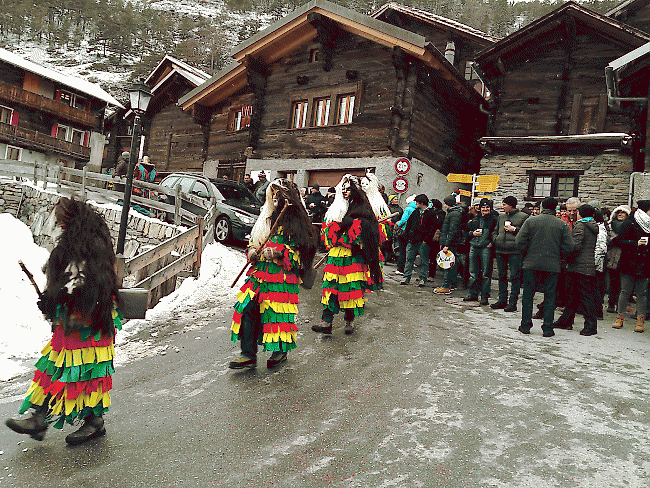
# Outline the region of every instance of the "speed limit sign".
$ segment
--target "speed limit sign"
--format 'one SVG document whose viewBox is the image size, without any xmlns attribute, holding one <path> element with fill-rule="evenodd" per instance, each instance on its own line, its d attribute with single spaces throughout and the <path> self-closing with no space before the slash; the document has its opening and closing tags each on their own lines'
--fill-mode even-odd
<svg viewBox="0 0 650 488">
<path fill-rule="evenodd" d="M 409 186 L 408 181 L 407 179 L 402 176 L 396 177 L 393 183 L 393 189 L 398 193 L 403 193 L 407 191 Z"/>
<path fill-rule="evenodd" d="M 411 162 L 406 158 L 400 158 L 395 161 L 395 170 L 397 174 L 401 175 L 405 175 L 409 173 L 411 166 Z"/>
</svg>

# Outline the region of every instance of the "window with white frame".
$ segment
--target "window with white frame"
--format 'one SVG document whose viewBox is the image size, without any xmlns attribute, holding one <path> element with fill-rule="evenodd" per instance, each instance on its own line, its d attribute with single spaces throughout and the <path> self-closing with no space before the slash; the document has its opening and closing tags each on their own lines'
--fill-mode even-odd
<svg viewBox="0 0 650 488">
<path fill-rule="evenodd" d="M 62 140 L 73 143 L 77 145 L 85 146 L 86 134 L 87 132 L 63 125 L 58 125 L 56 138 Z"/>
<path fill-rule="evenodd" d="M 576 196 L 578 195 L 579 176 L 584 172 L 578 171 L 563 170 L 559 171 L 546 170 L 536 171 L 532 170 L 528 171 L 529 179 L 529 185 L 527 199 L 532 200 L 540 200 L 547 197 L 553 197 L 561 200 Z"/>
<path fill-rule="evenodd" d="M 307 116 L 308 106 L 309 105 L 307 100 L 293 101 L 292 108 L 291 128 L 302 128 L 306 127 Z"/>
<path fill-rule="evenodd" d="M 336 118 L 338 124 L 348 124 L 352 123 L 353 113 L 354 115 L 355 99 L 355 94 L 350 93 L 348 94 L 343 94 L 338 96 L 337 101 L 337 120 Z"/>
<path fill-rule="evenodd" d="M 21 148 L 20 148 L 13 146 L 8 145 L 6 149 L 5 159 L 9 160 L 13 160 L 20 161 L 21 159 Z"/>
<path fill-rule="evenodd" d="M 86 110 L 90 103 L 88 99 L 70 92 L 62 90 L 60 94 L 60 101 L 65 104 L 78 109 L 82 110 Z"/>
<path fill-rule="evenodd" d="M 0 123 L 11 124 L 13 113 L 13 109 L 4 106 L 0 106 Z"/>
<path fill-rule="evenodd" d="M 289 116 L 287 125 L 289 129 L 316 128 L 322 128 L 345 124 L 351 124 L 355 115 L 361 110 L 358 106 L 361 99 L 363 84 L 362 80 L 348 84 L 300 91 L 290 94 L 290 102 L 291 112 Z"/>
<path fill-rule="evenodd" d="M 229 114 L 229 118 L 228 127 L 229 131 L 236 132 L 250 127 L 250 123 L 253 109 L 253 105 L 247 105 L 240 107 L 236 108 L 232 108 Z"/>
<path fill-rule="evenodd" d="M 314 115 L 313 126 L 318 127 L 324 126 L 328 125 L 330 108 L 331 99 L 328 97 L 326 98 L 315 99 L 314 104 Z"/>
</svg>

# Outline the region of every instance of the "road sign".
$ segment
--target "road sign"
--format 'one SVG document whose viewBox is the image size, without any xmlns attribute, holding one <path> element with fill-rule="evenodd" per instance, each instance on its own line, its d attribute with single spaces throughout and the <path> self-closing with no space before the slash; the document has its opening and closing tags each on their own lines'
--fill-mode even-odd
<svg viewBox="0 0 650 488">
<path fill-rule="evenodd" d="M 461 196 L 471 197 L 472 196 L 472 192 L 468 190 L 460 189 L 459 188 L 459 192 Z"/>
<path fill-rule="evenodd" d="M 393 185 L 393 189 L 398 193 L 403 193 L 407 191 L 409 186 L 408 181 L 407 179 L 402 176 L 399 176 L 394 180 Z"/>
<path fill-rule="evenodd" d="M 481 192 L 491 192 L 495 191 L 498 186 L 498 183 L 500 179 L 499 175 L 481 175 L 477 177 L 477 184 L 475 190 Z"/>
<path fill-rule="evenodd" d="M 411 162 L 406 158 L 400 158 L 396 160 L 394 165 L 396 173 L 400 175 L 404 175 L 408 174 L 411 168 Z"/>
<path fill-rule="evenodd" d="M 473 175 L 469 174 L 453 174 L 451 173 L 447 175 L 447 181 L 449 182 L 453 182 L 471 184 L 473 183 Z"/>
</svg>

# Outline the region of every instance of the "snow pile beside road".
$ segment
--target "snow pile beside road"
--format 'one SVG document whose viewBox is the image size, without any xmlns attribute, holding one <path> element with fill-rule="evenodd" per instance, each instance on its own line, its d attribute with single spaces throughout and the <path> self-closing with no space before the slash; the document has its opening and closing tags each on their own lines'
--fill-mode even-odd
<svg viewBox="0 0 650 488">
<path fill-rule="evenodd" d="M 5 381 L 26 371 L 32 367 L 32 358 L 37 358 L 51 335 L 50 325 L 43 317 L 37 306 L 38 296 L 33 286 L 18 264 L 19 259 L 23 261 L 41 290 L 45 287 L 45 276 L 41 270 L 49 256 L 49 252 L 35 244 L 29 228 L 9 213 L 0 213 L 0 226 L 5 237 L 0 242 L 0 269 L 2 269 L 2 280 L 0 280 L 0 302 L 3 312 L 2 334 L 0 334 L 0 381 Z"/>
</svg>

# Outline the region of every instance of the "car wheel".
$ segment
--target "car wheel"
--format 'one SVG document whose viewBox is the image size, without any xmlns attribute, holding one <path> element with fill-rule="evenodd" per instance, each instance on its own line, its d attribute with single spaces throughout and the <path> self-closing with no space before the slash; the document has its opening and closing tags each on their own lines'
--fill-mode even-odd
<svg viewBox="0 0 650 488">
<path fill-rule="evenodd" d="M 215 225 L 214 232 L 215 241 L 223 243 L 229 239 L 231 234 L 231 224 L 227 217 L 221 216 L 215 221 Z"/>
</svg>

